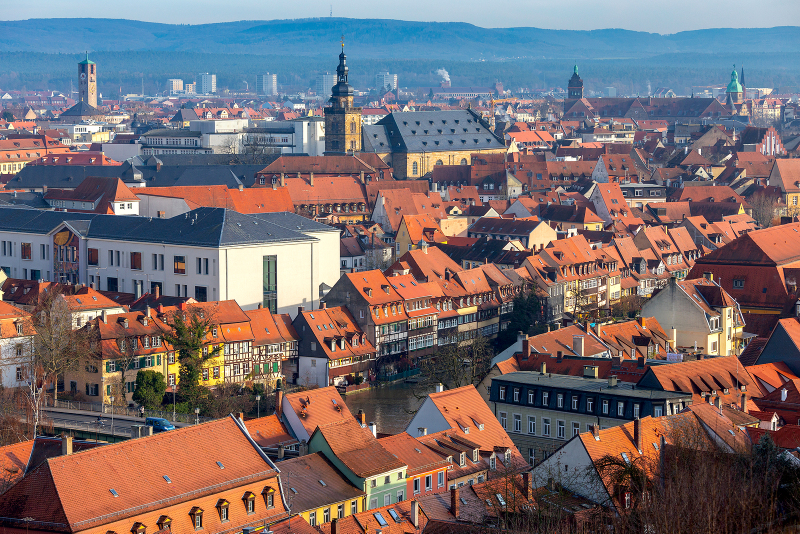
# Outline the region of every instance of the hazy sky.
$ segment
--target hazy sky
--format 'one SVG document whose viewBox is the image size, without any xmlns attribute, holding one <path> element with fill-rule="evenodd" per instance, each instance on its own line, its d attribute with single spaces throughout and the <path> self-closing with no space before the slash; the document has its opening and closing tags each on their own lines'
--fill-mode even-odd
<svg viewBox="0 0 800 534">
<path fill-rule="evenodd" d="M 2 17 L 6 20 L 41 18 L 93 17 L 134 19 L 157 22 L 195 24 L 241 20 L 262 20 L 329 16 L 332 5 L 333 16 L 359 18 L 383 18 L 428 21 L 460 21 L 487 27 L 533 26 L 542 28 L 583 30 L 606 28 L 620 28 L 661 33 L 672 33 L 685 30 L 727 27 L 771 27 L 781 25 L 800 25 L 800 0 L 670 0 L 666 1 L 638 0 L 520 0 L 496 4 L 482 0 L 411 0 L 388 2 L 369 0 L 306 0 L 302 2 L 275 2 L 268 0 L 237 0 L 228 5 L 217 0 L 139 0 L 133 3 L 113 2 L 106 0 L 83 0 L 79 2 L 41 0 L 37 2 L 5 2 Z"/>
</svg>

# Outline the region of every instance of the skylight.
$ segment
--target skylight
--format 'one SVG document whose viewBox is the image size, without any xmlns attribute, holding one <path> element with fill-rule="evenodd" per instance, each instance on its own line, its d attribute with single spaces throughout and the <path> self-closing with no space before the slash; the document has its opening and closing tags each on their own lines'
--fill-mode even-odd
<svg viewBox="0 0 800 534">
<path fill-rule="evenodd" d="M 167 475 L 163 475 L 163 477 L 167 483 L 171 483 L 171 479 Z"/>
<path fill-rule="evenodd" d="M 109 490 L 114 497 L 118 497 L 118 494 L 116 490 L 112 488 L 112 489 Z"/>
<path fill-rule="evenodd" d="M 295 494 L 299 493 L 298 492 L 295 488 L 291 487 L 290 490 Z"/>
<path fill-rule="evenodd" d="M 501 495 L 502 494 L 497 493 L 496 496 L 496 497 L 498 501 L 501 506 L 505 506 L 507 504 Z"/>
<path fill-rule="evenodd" d="M 380 526 L 384 526 L 382 527 L 388 526 L 388 523 L 381 514 L 382 513 L 377 512 L 373 514 L 375 518 L 378 522 Z"/>
<path fill-rule="evenodd" d="M 216 463 L 220 469 L 224 469 L 224 465 L 219 461 L 216 462 Z"/>
<path fill-rule="evenodd" d="M 400 517 L 394 509 L 389 509 L 388 512 L 396 523 L 400 523 L 401 521 Z"/>
<path fill-rule="evenodd" d="M 318 480 L 319 483 L 324 487 L 328 486 L 327 485 L 323 480 Z"/>
</svg>

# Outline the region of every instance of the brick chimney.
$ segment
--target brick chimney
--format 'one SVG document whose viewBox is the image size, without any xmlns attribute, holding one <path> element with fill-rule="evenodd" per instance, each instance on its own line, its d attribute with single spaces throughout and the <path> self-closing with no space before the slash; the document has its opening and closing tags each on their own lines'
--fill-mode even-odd
<svg viewBox="0 0 800 534">
<path fill-rule="evenodd" d="M 298 315 L 300 315 L 302 314 L 304 310 L 304 306 L 298 306 Z"/>
<path fill-rule="evenodd" d="M 641 453 L 642 449 L 642 425 L 641 420 L 637 417 L 634 422 L 634 443 L 638 451 Z"/>
<path fill-rule="evenodd" d="M 522 340 L 522 358 L 525 359 L 529 358 L 530 354 L 530 343 L 526 336 L 526 338 Z"/>
<path fill-rule="evenodd" d="M 73 436 L 62 436 L 61 445 L 61 455 L 71 455 L 73 452 Z"/>
<path fill-rule="evenodd" d="M 355 417 L 356 420 L 361 427 L 366 427 L 366 423 L 365 414 L 360 408 L 359 410 Z"/>
<path fill-rule="evenodd" d="M 339 518 L 335 518 L 332 520 L 331 527 L 331 534 L 339 534 L 339 527 L 338 522 L 339 524 Z"/>
<path fill-rule="evenodd" d="M 414 500 L 411 505 L 411 522 L 414 528 L 419 528 L 419 505 L 418 501 Z"/>
<path fill-rule="evenodd" d="M 747 395 L 746 393 L 742 393 L 741 398 L 741 411 L 745 413 L 748 413 L 747 400 Z"/>
<path fill-rule="evenodd" d="M 243 412 L 238 412 L 236 415 L 236 416 L 240 422 L 244 422 L 243 416 L 244 416 Z"/>
<path fill-rule="evenodd" d="M 323 301 L 324 302 L 320 302 L 320 310 L 325 310 L 327 306 L 325 302 Z"/>
<path fill-rule="evenodd" d="M 594 438 L 599 441 L 599 426 L 600 425 L 594 424 L 592 425 L 591 426 L 591 431 Z"/>
<path fill-rule="evenodd" d="M 455 487 L 450 490 L 451 496 L 451 512 L 455 518 L 459 517 L 460 502 L 459 493 L 459 487 Z"/>
<path fill-rule="evenodd" d="M 647 318 L 639 316 L 637 320 L 640 326 L 644 329 L 646 329 L 647 328 L 646 323 L 646 319 Z"/>
<path fill-rule="evenodd" d="M 153 289 L 154 289 L 153 294 L 156 300 L 160 298 L 160 285 L 158 284 L 156 284 Z"/>
<path fill-rule="evenodd" d="M 584 336 L 580 335 L 573 335 L 573 351 L 579 356 L 584 357 L 584 342 L 585 344 Z"/>
<path fill-rule="evenodd" d="M 532 494 L 531 479 L 531 475 L 530 471 L 527 471 L 522 474 L 522 481 L 523 485 L 522 492 L 525 500 L 530 500 Z"/>
</svg>

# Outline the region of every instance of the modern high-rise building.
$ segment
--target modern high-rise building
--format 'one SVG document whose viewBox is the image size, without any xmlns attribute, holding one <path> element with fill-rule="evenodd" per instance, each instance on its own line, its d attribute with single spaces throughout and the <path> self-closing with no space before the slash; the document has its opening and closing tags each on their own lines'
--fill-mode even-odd
<svg viewBox="0 0 800 534">
<path fill-rule="evenodd" d="M 197 81 L 197 89 L 200 94 L 208 94 L 216 92 L 216 75 L 207 73 L 199 73 Z"/>
<path fill-rule="evenodd" d="M 167 79 L 167 90 L 172 93 L 184 90 L 184 83 L 182 79 Z"/>
<path fill-rule="evenodd" d="M 315 88 L 317 95 L 327 98 L 331 93 L 332 87 L 337 84 L 337 75 L 326 72 L 325 74 L 322 74 L 317 77 L 316 87 Z"/>
<path fill-rule="evenodd" d="M 97 75 L 95 62 L 89 60 L 87 51 L 85 60 L 78 63 L 79 71 L 79 101 L 88 104 L 93 107 L 97 107 Z"/>
<path fill-rule="evenodd" d="M 376 74 L 376 88 L 380 89 L 384 89 L 388 88 L 393 91 L 398 89 L 398 78 L 397 74 L 391 74 L 387 72 Z"/>
<path fill-rule="evenodd" d="M 259 95 L 277 95 L 277 74 L 266 74 L 258 74 L 256 80 L 256 90 Z"/>
</svg>

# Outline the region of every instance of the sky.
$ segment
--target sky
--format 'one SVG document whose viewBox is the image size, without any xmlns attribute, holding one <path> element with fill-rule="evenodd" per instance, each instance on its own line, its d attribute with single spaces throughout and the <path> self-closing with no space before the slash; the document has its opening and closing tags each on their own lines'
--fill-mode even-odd
<svg viewBox="0 0 800 534">
<path fill-rule="evenodd" d="M 715 28 L 770 27 L 782 25 L 800 25 L 800 0 L 679 0 L 663 1 L 641 0 L 518 0 L 495 5 L 484 0 L 406 0 L 402 2 L 381 2 L 373 0 L 306 0 L 299 2 L 264 0 L 236 0 L 230 5 L 214 0 L 138 0 L 134 4 L 94 0 L 67 3 L 62 0 L 40 0 L 36 2 L 5 2 L 2 17 L 6 20 L 83 17 L 129 19 L 166 23 L 197 24 L 243 20 L 263 20 L 326 17 L 332 12 L 335 17 L 396 19 L 405 20 L 451 22 L 466 22 L 484 27 L 532 26 L 541 28 L 583 30 L 617 28 L 666 34 L 695 29 Z M 121 9 L 125 5 L 136 9 Z"/>
</svg>

